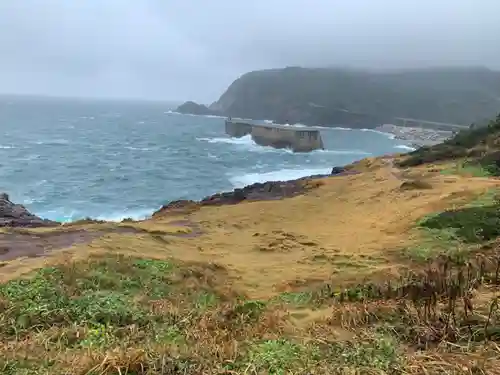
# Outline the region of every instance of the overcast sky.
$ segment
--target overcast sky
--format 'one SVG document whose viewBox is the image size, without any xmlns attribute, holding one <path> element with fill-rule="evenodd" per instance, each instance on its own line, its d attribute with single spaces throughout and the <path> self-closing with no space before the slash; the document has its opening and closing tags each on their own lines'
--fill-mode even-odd
<svg viewBox="0 0 500 375">
<path fill-rule="evenodd" d="M 191 99 L 206 103 L 214 101 L 236 77 L 250 70 L 289 66 L 329 66 L 333 65 L 381 68 L 441 65 L 482 65 L 500 70 L 500 0 L 146 0 L 0 0 L 0 92 L 99 97 L 128 97 L 175 100 Z"/>
</svg>

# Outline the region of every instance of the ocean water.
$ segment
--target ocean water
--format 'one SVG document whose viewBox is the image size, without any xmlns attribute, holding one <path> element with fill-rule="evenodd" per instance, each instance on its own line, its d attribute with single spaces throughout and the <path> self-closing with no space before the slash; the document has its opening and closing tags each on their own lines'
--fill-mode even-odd
<svg viewBox="0 0 500 375">
<path fill-rule="evenodd" d="M 139 219 L 146 217 L 163 204 L 175 199 L 199 199 L 211 194 L 258 182 L 291 179 L 313 174 L 328 173 L 333 166 L 340 166 L 365 157 L 405 151 L 408 146 L 388 135 L 367 130 L 333 129 L 322 129 L 326 150 L 304 154 L 258 146 L 248 137 L 238 139 L 228 138 L 224 133 L 224 118 L 172 114 L 167 104 L 160 103 L 20 98 L 0 97 L 0 192 L 7 192 L 13 201 L 24 204 L 29 210 L 45 218 L 62 221 L 71 221 L 87 217 L 110 220 L 120 220 L 127 217 Z"/>
</svg>

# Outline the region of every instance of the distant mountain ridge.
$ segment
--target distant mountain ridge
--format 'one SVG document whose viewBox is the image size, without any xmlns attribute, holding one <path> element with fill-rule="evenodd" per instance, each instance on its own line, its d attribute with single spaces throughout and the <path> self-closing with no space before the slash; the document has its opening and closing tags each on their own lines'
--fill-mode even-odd
<svg viewBox="0 0 500 375">
<path fill-rule="evenodd" d="M 220 98 L 207 108 L 211 114 L 257 119 L 267 119 L 283 123 L 301 123 L 311 125 L 363 127 L 374 127 L 382 123 L 391 122 L 394 117 L 412 118 L 438 122 L 468 125 L 494 116 L 500 108 L 500 73 L 484 68 L 434 68 L 377 72 L 349 69 L 287 67 L 289 68 L 263 70 L 246 73 L 234 81 Z"/>
</svg>

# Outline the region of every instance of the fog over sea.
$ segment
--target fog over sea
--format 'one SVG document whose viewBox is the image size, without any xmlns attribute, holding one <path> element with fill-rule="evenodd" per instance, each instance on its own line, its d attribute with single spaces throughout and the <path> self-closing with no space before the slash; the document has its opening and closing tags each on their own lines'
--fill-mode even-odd
<svg viewBox="0 0 500 375">
<path fill-rule="evenodd" d="M 329 173 L 333 166 L 339 166 L 367 157 L 408 150 L 408 146 L 389 135 L 369 130 L 355 130 L 339 128 L 321 129 L 326 150 L 302 154 L 255 145 L 249 137 L 237 139 L 224 135 L 224 119 L 217 117 L 184 115 L 173 113 L 167 104 L 155 102 L 101 101 L 69 99 L 2 97 L 0 101 L 0 192 L 8 192 L 12 201 L 23 204 L 31 211 L 45 218 L 66 222 L 88 217 L 109 220 L 119 220 L 129 217 L 138 219 L 146 217 L 163 204 L 175 199 L 199 199 L 211 194 L 258 182 L 293 179 L 313 174 Z"/>
</svg>

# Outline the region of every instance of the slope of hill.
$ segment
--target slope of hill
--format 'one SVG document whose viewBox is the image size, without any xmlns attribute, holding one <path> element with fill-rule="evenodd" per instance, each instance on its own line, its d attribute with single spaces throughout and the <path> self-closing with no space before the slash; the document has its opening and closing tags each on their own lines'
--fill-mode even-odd
<svg viewBox="0 0 500 375">
<path fill-rule="evenodd" d="M 84 221 L 55 227 L 0 227 L 0 372 L 7 375 L 172 374 L 223 374 L 246 375 L 269 374 L 499 374 L 500 362 L 500 181 L 487 175 L 476 177 L 457 168 L 462 159 L 447 153 L 438 166 L 421 162 L 417 166 L 399 169 L 393 156 L 365 159 L 344 167 L 343 173 L 301 181 L 297 194 L 287 195 L 282 182 L 268 185 L 264 190 L 283 197 L 264 201 L 246 201 L 239 190 L 204 202 L 178 201 L 162 208 L 149 220 L 114 223 Z M 465 150 L 480 161 L 499 150 L 500 116 L 487 127 L 462 133 L 446 143 L 402 157 L 401 161 L 449 148 Z"/>
<path fill-rule="evenodd" d="M 462 131 L 457 134 L 452 138 L 444 142 L 439 144 L 418 149 L 410 153 L 399 162 L 399 166 L 404 167 L 418 166 L 423 164 L 447 161 L 452 161 L 456 159 L 467 158 L 466 164 L 480 166 L 490 173 L 496 175 L 500 175 L 500 113 L 495 120 L 491 120 L 486 126 L 477 127 Z"/>
<path fill-rule="evenodd" d="M 4 255 L 29 247 L 38 247 L 36 256 L 3 261 L 0 281 L 0 370 L 8 375 L 161 374 L 325 374 L 492 374 L 500 368 L 498 289 L 498 220 L 492 220 L 496 181 L 458 176 L 448 176 L 418 168 L 404 173 L 391 167 L 390 159 L 367 159 L 349 167 L 360 173 L 326 178 L 305 194 L 286 199 L 217 206 L 189 206 L 187 210 L 174 210 L 141 222 L 105 223 L 81 223 L 53 228 L 28 229 L 0 228 L 0 247 Z M 486 226 L 476 211 L 488 209 L 489 232 L 476 230 Z M 469 221 L 457 220 L 468 214 Z"/>
<path fill-rule="evenodd" d="M 383 72 L 376 72 L 329 68 L 314 69 L 294 67 L 257 71 L 245 74 L 232 83 L 219 100 L 211 105 L 210 109 L 229 116 L 259 119 L 270 119 L 279 122 L 302 123 L 313 125 L 346 125 L 354 127 L 368 127 L 391 121 L 395 117 L 413 118 L 446 123 L 467 124 L 478 122 L 495 114 L 500 106 L 500 72 L 479 68 L 444 68 Z"/>
</svg>

